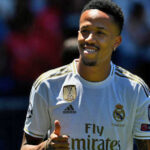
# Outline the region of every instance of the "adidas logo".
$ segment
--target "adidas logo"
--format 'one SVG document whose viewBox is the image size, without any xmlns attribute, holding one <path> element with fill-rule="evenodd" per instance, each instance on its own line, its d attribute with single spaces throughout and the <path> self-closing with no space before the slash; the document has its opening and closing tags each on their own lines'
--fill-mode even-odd
<svg viewBox="0 0 150 150">
<path fill-rule="evenodd" d="M 74 106 L 70 105 L 64 109 L 63 113 L 67 114 L 68 113 L 76 113 L 76 112 L 73 107 Z"/>
</svg>

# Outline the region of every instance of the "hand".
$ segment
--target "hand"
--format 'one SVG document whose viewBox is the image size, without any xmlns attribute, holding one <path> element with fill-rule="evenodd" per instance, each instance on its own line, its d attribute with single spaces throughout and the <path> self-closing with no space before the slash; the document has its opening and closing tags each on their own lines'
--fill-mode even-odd
<svg viewBox="0 0 150 150">
<path fill-rule="evenodd" d="M 66 135 L 61 135 L 61 126 L 59 121 L 57 119 L 54 124 L 55 124 L 55 128 L 53 132 L 48 139 L 46 143 L 46 150 L 69 150 L 69 145 L 68 138 L 70 138 Z"/>
</svg>

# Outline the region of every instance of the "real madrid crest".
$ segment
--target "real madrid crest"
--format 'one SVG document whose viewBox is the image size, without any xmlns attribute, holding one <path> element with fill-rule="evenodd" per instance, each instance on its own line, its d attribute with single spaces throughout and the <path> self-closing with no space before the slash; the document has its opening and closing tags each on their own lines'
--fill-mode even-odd
<svg viewBox="0 0 150 150">
<path fill-rule="evenodd" d="M 71 102 L 76 99 L 77 94 L 76 91 L 76 86 L 74 85 L 66 85 L 68 86 L 64 86 L 63 89 L 63 96 L 64 100 L 69 101 L 67 102 Z"/>
<path fill-rule="evenodd" d="M 118 104 L 115 106 L 115 110 L 113 112 L 113 118 L 118 122 L 120 122 L 124 120 L 125 116 L 125 112 L 123 106 L 124 105 Z"/>
</svg>

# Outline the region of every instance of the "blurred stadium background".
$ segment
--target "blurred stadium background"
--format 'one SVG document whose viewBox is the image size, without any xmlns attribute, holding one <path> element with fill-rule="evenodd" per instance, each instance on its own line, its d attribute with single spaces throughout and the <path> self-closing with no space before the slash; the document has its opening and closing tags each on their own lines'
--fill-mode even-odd
<svg viewBox="0 0 150 150">
<path fill-rule="evenodd" d="M 0 0 L 0 150 L 19 150 L 22 138 L 24 122 L 28 105 L 29 96 L 31 87 L 35 79 L 42 73 L 48 70 L 62 65 L 72 60 L 67 56 L 73 58 L 79 54 L 76 52 L 70 53 L 71 49 L 77 51 L 76 39 L 80 12 L 83 6 L 88 0 L 20 0 Z M 113 62 L 127 69 L 143 78 L 146 83 L 150 86 L 150 31 L 150 0 L 129 0 L 131 1 L 123 0 L 113 0 L 122 8 L 125 15 L 125 22 L 124 31 L 122 32 L 123 40 L 121 45 L 113 55 Z M 69 53 L 65 54 L 66 42 L 70 38 L 74 40 L 72 47 L 71 48 L 69 43 Z"/>
</svg>

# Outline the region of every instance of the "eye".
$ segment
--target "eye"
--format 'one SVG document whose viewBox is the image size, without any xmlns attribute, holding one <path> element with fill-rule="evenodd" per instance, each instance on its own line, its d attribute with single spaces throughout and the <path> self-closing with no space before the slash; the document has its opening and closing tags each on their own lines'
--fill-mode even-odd
<svg viewBox="0 0 150 150">
<path fill-rule="evenodd" d="M 83 34 L 88 34 L 89 32 L 90 31 L 86 29 L 82 29 L 81 32 Z"/>
<path fill-rule="evenodd" d="M 97 31 L 96 34 L 99 35 L 104 35 L 105 33 L 101 31 Z"/>
</svg>

